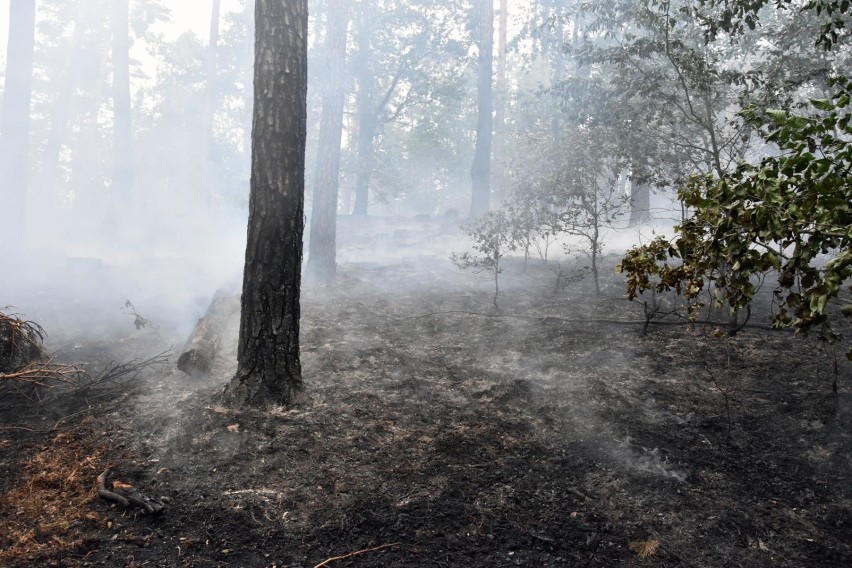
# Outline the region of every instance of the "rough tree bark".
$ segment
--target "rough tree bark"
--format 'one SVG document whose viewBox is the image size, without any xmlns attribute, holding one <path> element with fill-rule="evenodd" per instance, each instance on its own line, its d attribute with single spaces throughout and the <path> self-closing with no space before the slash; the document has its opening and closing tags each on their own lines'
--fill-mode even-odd
<svg viewBox="0 0 852 568">
<path fill-rule="evenodd" d="M 129 0 L 112 0 L 112 55 L 113 77 L 114 127 L 114 168 L 112 190 L 112 202 L 114 206 L 127 206 L 131 201 L 133 179 L 132 132 L 129 57 L 130 42 L 129 33 Z"/>
<path fill-rule="evenodd" d="M 15 250 L 20 253 L 25 240 L 28 188 L 28 159 L 34 42 L 35 15 L 36 9 L 33 0 L 12 0 L 10 6 L 10 25 L 7 49 L 7 60 L 2 110 L 0 114 L 0 189 L 0 252 L 7 256 Z"/>
<path fill-rule="evenodd" d="M 493 55 L 493 0 L 479 0 L 476 5 L 479 17 L 479 25 L 478 44 L 479 48 L 478 63 L 478 113 L 475 150 L 471 173 L 472 185 L 471 218 L 477 218 L 487 213 L 490 207 L 490 172 L 493 118 L 492 113 L 493 104 L 492 95 Z"/>
<path fill-rule="evenodd" d="M 257 0 L 255 7 L 255 56 L 252 143 L 252 167 L 250 188 L 248 232 L 243 283 L 237 371 L 228 388 L 228 395 L 235 401 L 245 405 L 260 406 L 272 403 L 288 404 L 302 385 L 299 345 L 300 300 L 304 199 L 304 178 L 307 102 L 307 33 L 308 13 L 307 0 Z"/>
<path fill-rule="evenodd" d="M 341 154 L 341 140 L 345 99 L 345 69 L 347 33 L 349 14 L 349 0 L 339 0 L 339 4 L 329 9 L 325 41 L 323 50 L 328 74 L 322 93 L 322 111 L 318 144 L 307 268 L 308 274 L 319 281 L 325 282 L 333 279 L 336 271 L 336 225 Z"/>
</svg>

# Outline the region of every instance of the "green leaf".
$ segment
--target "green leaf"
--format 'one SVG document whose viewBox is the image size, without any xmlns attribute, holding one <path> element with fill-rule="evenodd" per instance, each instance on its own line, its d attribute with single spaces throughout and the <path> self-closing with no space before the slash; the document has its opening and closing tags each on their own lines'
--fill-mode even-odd
<svg viewBox="0 0 852 568">
<path fill-rule="evenodd" d="M 819 110 L 830 112 L 835 108 L 832 102 L 828 99 L 809 99 L 812 106 Z"/>
</svg>

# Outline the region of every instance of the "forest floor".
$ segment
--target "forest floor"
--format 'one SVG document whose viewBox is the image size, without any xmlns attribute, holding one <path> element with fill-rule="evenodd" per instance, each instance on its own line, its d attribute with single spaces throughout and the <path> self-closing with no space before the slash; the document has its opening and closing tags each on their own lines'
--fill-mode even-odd
<svg viewBox="0 0 852 568">
<path fill-rule="evenodd" d="M 420 255 L 422 241 L 436 235 L 431 250 L 442 250 L 439 224 L 423 222 L 413 230 L 376 223 L 369 239 L 348 238 L 335 284 L 305 287 L 302 312 L 303 394 L 294 406 L 263 411 L 226 408 L 217 398 L 234 371 L 237 320 L 223 333 L 222 350 L 208 379 L 192 379 L 168 366 L 147 366 L 134 382 L 103 388 L 98 398 L 71 397 L 49 413 L 32 401 L 9 406 L 14 393 L 6 391 L 0 435 L 0 566 L 466 567 L 555 566 L 842 567 L 852 566 L 852 375 L 842 360 L 838 394 L 832 393 L 832 367 L 813 339 L 746 327 L 736 338 L 717 337 L 713 326 L 655 326 L 644 336 L 639 325 L 612 322 L 641 320 L 641 307 L 623 300 L 623 283 L 607 265 L 602 298 L 593 296 L 588 278 L 555 292 L 553 266 L 513 259 L 503 272 L 499 311 L 493 310 L 489 279 L 456 270 L 445 254 Z M 66 360 L 91 365 L 150 356 L 184 341 L 166 329 L 130 328 L 124 334 L 74 340 L 73 333 L 61 335 Z M 158 517 L 122 509 L 97 497 L 94 479 L 109 466 L 113 477 L 167 503 Z M 383 236 L 394 241 L 394 250 L 379 254 L 377 245 Z"/>
</svg>

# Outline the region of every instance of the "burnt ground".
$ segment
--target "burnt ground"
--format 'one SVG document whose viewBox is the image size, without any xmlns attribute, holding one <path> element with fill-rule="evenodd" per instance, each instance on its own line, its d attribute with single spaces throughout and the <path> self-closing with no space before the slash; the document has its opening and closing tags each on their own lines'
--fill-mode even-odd
<svg viewBox="0 0 852 568">
<path fill-rule="evenodd" d="M 6 407 L 0 438 L 0 566 L 389 566 L 393 567 L 610 566 L 852 566 L 852 379 L 848 364 L 840 362 L 839 393 L 833 394 L 831 364 L 813 339 L 746 327 L 737 338 L 715 337 L 713 326 L 659 326 L 643 337 L 640 326 L 606 322 L 641 319 L 641 308 L 622 299 L 621 281 L 608 270 L 602 299 L 592 297 L 587 279 L 555 293 L 553 269 L 532 261 L 525 274 L 517 258 L 506 265 L 499 313 L 492 309 L 488 280 L 456 270 L 443 255 L 421 256 L 414 251 L 430 231 L 383 227 L 402 247 L 368 262 L 358 261 L 359 247 L 369 253 L 376 241 L 350 242 L 335 285 L 307 287 L 303 297 L 302 346 L 305 393 L 292 409 L 244 410 L 223 407 L 218 396 L 234 369 L 236 321 L 223 333 L 222 350 L 209 379 L 191 379 L 167 366 L 147 366 L 137 378 L 67 399 L 60 407 L 45 409 L 30 400 Z M 146 357 L 184 339 L 146 328 L 75 342 L 64 345 L 67 359 L 96 367 L 107 360 Z M 94 480 L 109 465 L 115 478 L 167 501 L 165 512 L 157 518 L 117 508 L 96 496 Z M 366 551 L 324 564 L 326 559 Z"/>
</svg>

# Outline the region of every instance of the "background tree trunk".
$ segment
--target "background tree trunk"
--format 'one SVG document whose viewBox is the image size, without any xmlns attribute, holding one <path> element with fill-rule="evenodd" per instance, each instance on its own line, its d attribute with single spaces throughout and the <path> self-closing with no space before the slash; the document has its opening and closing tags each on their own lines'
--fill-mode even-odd
<svg viewBox="0 0 852 568">
<path fill-rule="evenodd" d="M 252 166 L 247 245 L 244 271 L 237 371 L 228 391 L 235 400 L 245 405 L 287 404 L 302 385 L 299 344 L 300 297 L 304 200 L 304 176 L 307 108 L 307 0 L 257 0 L 255 10 L 255 58 L 253 126 L 252 131 Z"/>
<path fill-rule="evenodd" d="M 10 25 L 7 49 L 7 60 L 2 110 L 0 114 L 0 200 L 0 210 L 2 217 L 0 224 L 0 254 L 5 255 L 23 251 L 25 241 L 28 189 L 28 157 L 34 45 L 35 13 L 35 2 L 31 0 L 12 0 L 10 6 Z"/>
<path fill-rule="evenodd" d="M 552 69 L 552 75 L 550 79 L 551 88 L 554 89 L 554 96 L 557 97 L 562 90 L 560 84 L 564 78 L 565 59 L 564 55 L 565 43 L 565 12 L 562 0 L 554 0 L 553 5 L 553 31 L 554 37 Z M 551 120 L 551 130 L 553 138 L 556 144 L 561 145 L 563 136 L 563 129 L 561 117 L 560 113 L 554 113 Z M 558 101 L 554 99 L 554 106 L 558 106 Z"/>
<path fill-rule="evenodd" d="M 202 170 L 204 179 L 204 189 L 207 199 L 211 198 L 216 186 L 213 166 L 216 162 L 215 151 L 215 140 L 214 121 L 216 105 L 216 95 L 218 70 L 217 57 L 219 38 L 219 27 L 221 7 L 221 0 L 213 0 L 212 4 L 209 34 L 205 63 L 205 73 L 206 89 L 204 106 L 204 145 Z"/>
<path fill-rule="evenodd" d="M 129 206 L 132 196 L 133 172 L 131 103 L 130 87 L 129 58 L 130 41 L 129 34 L 129 0 L 113 0 L 112 23 L 113 100 L 114 104 L 114 170 L 112 188 L 112 204 L 116 207 Z"/>
<path fill-rule="evenodd" d="M 369 199 L 369 188 L 372 169 L 373 151 L 373 142 L 377 125 L 373 107 L 373 77 L 369 68 L 370 52 L 370 29 L 365 12 L 367 8 L 362 4 L 359 21 L 358 40 L 358 84 L 357 101 L 358 123 L 357 166 L 355 192 L 355 200 L 352 215 L 367 216 Z"/>
<path fill-rule="evenodd" d="M 508 0 L 500 0 L 498 21 L 499 21 L 495 103 L 493 160 L 492 175 L 492 191 L 496 199 L 501 200 L 506 194 L 505 179 L 505 118 L 508 94 L 507 79 L 507 37 L 508 15 Z"/>
<path fill-rule="evenodd" d="M 646 223 L 650 220 L 650 185 L 647 183 L 632 181 L 630 191 L 630 212 L 629 225 L 634 226 Z"/>
<path fill-rule="evenodd" d="M 472 185 L 471 218 L 479 217 L 487 213 L 490 207 L 490 170 L 493 120 L 492 113 L 493 103 L 492 99 L 493 51 L 493 0 L 479 0 L 477 5 L 479 13 L 478 98 L 478 111 L 475 152 L 471 172 Z"/>
<path fill-rule="evenodd" d="M 35 193 L 44 207 L 52 208 L 57 200 L 60 183 L 60 157 L 63 144 L 67 142 L 69 117 L 71 113 L 73 94 L 75 90 L 80 87 L 81 79 L 80 69 L 82 65 L 85 24 L 92 11 L 90 0 L 81 0 L 77 7 L 72 42 L 61 80 L 61 86 L 52 106 L 50 121 L 50 129 L 42 156 L 40 170 L 37 174 Z"/>
<path fill-rule="evenodd" d="M 338 0 L 338 4 L 329 9 L 324 48 L 325 68 L 328 72 L 322 95 L 322 111 L 317 153 L 307 268 L 308 274 L 320 281 L 328 281 L 334 278 L 336 270 L 336 226 L 343 117 L 345 98 L 345 68 L 347 33 L 349 14 L 349 0 Z"/>
</svg>

